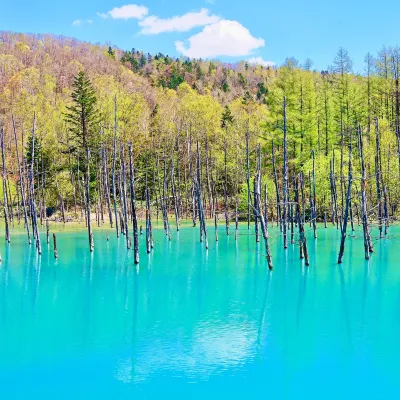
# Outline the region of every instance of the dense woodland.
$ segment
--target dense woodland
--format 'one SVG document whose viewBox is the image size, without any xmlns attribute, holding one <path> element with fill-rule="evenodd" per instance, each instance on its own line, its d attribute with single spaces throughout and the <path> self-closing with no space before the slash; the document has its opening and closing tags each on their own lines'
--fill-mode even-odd
<svg viewBox="0 0 400 400">
<path fill-rule="evenodd" d="M 288 240 L 304 242 L 304 222 L 327 221 L 346 233 L 347 222 L 363 226 L 366 255 L 371 251 L 370 224 L 377 224 L 382 234 L 386 233 L 389 222 L 398 218 L 400 155 L 400 48 L 384 48 L 376 55 L 366 54 L 364 74 L 353 74 L 351 58 L 344 49 L 339 49 L 326 71 L 315 71 L 310 60 L 301 63 L 290 57 L 281 67 L 266 67 L 245 63 L 227 64 L 215 61 L 175 59 L 163 54 L 152 55 L 135 50 L 125 51 L 109 46 L 94 45 L 63 37 L 0 32 L 0 121 L 2 153 L 2 182 L 0 190 L 6 226 L 24 221 L 34 239 L 38 239 L 39 227 L 50 218 L 85 220 L 89 230 L 90 249 L 94 247 L 91 225 L 109 224 L 126 238 L 128 248 L 132 231 L 136 248 L 138 231 L 137 220 L 146 220 L 149 249 L 151 245 L 151 220 L 161 219 L 167 235 L 179 226 L 182 219 L 189 219 L 200 227 L 202 238 L 207 237 L 206 219 L 215 226 L 221 221 L 227 234 L 235 231 L 239 219 L 256 221 L 256 237 L 264 236 L 268 253 L 268 221 L 280 224 L 286 247 Z M 293 226 L 300 227 L 295 240 Z"/>
</svg>

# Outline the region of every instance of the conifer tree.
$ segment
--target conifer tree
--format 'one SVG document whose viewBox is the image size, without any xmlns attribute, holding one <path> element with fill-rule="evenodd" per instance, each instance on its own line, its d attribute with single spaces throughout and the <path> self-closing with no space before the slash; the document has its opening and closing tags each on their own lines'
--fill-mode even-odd
<svg viewBox="0 0 400 400">
<path fill-rule="evenodd" d="M 79 143 L 78 147 L 80 151 L 77 156 L 82 159 L 84 167 L 85 185 L 85 200 L 87 224 L 88 230 L 90 251 L 93 251 L 94 245 L 91 225 L 90 204 L 90 151 L 95 147 L 97 143 L 98 113 L 96 106 L 97 99 L 95 90 L 84 72 L 82 71 L 75 77 L 73 85 L 74 90 L 72 94 L 73 105 L 67 107 L 68 112 L 65 116 L 66 121 L 75 140 Z"/>
</svg>

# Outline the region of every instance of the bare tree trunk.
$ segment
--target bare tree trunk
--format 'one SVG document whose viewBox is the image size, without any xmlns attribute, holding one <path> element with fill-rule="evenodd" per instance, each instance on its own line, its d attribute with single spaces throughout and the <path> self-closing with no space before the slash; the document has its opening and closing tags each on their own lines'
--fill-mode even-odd
<svg viewBox="0 0 400 400">
<path fill-rule="evenodd" d="M 205 154 L 206 170 L 207 188 L 209 200 L 209 209 L 210 207 L 209 214 L 210 218 L 213 218 L 214 214 L 214 203 L 212 190 L 211 185 L 210 175 L 209 158 L 208 139 L 206 135 L 205 148 Z"/>
<path fill-rule="evenodd" d="M 284 97 L 283 104 L 283 151 L 284 155 L 283 168 L 283 231 L 284 245 L 284 249 L 287 249 L 288 245 L 287 230 L 287 210 L 288 188 L 288 179 L 287 156 L 287 136 L 286 113 L 286 97 Z"/>
<path fill-rule="evenodd" d="M 183 215 L 183 207 L 181 191 L 181 182 L 180 155 L 180 139 L 179 134 L 178 132 L 177 141 L 177 158 L 176 162 L 177 168 L 176 166 L 177 172 L 177 180 L 178 178 L 177 187 L 178 208 L 178 212 L 180 219 Z"/>
<path fill-rule="evenodd" d="M 268 226 L 264 218 L 264 216 L 261 210 L 261 173 L 259 168 L 254 179 L 255 184 L 254 185 L 255 190 L 254 193 L 256 207 L 256 211 L 257 215 L 260 220 L 260 223 L 264 241 L 267 261 L 269 269 L 272 270 L 273 266 L 272 259 L 270 251 L 269 241 Z"/>
<path fill-rule="evenodd" d="M 224 176 L 224 190 L 225 210 L 225 216 L 226 234 L 229 235 L 229 219 L 228 198 L 228 184 L 227 163 L 227 143 L 225 138 L 224 153 L 224 169 L 225 173 Z"/>
<path fill-rule="evenodd" d="M 248 230 L 250 230 L 250 207 L 251 202 L 250 181 L 250 168 L 249 147 L 249 132 L 248 125 L 249 121 L 247 119 L 246 124 L 246 172 L 247 192 L 247 218 Z"/>
<path fill-rule="evenodd" d="M 368 260 L 370 257 L 370 252 L 373 252 L 372 242 L 371 244 L 369 229 L 368 224 L 367 210 L 366 187 L 366 173 L 363 149 L 362 132 L 360 127 L 358 128 L 359 134 L 359 150 L 361 161 L 361 197 L 362 217 L 364 240 L 365 259 Z"/>
<path fill-rule="evenodd" d="M 171 240 L 170 231 L 170 229 L 168 217 L 168 206 L 167 197 L 168 195 L 167 180 L 166 161 L 165 154 L 163 163 L 164 167 L 163 186 L 163 196 L 161 204 L 162 208 L 163 219 L 164 225 L 164 230 L 167 237 L 168 235 L 169 240 Z"/>
<path fill-rule="evenodd" d="M 275 155 L 274 142 L 272 139 L 272 161 L 273 169 L 274 181 L 276 193 L 277 213 L 277 222 L 279 221 L 281 233 L 283 231 L 282 222 L 282 217 L 280 200 L 279 189 L 277 172 L 275 160 Z"/>
<path fill-rule="evenodd" d="M 36 122 L 36 113 L 34 113 L 34 117 L 32 133 L 32 148 L 31 155 L 32 159 L 30 169 L 30 208 L 32 223 L 32 227 L 34 235 L 34 239 L 36 240 L 36 247 L 39 255 L 41 255 L 41 243 L 40 238 L 37 221 L 37 216 L 35 203 L 34 192 L 34 166 L 35 144 Z"/>
<path fill-rule="evenodd" d="M 300 258 L 304 257 L 305 261 L 305 265 L 308 266 L 309 264 L 308 252 L 306 240 L 302 215 L 300 204 L 299 193 L 299 185 L 301 190 L 302 182 L 301 178 L 297 177 L 294 187 L 295 193 L 296 216 L 299 232 L 300 254 Z"/>
<path fill-rule="evenodd" d="M 215 239 L 217 243 L 218 241 L 218 222 L 217 207 L 217 203 L 216 186 L 214 181 L 213 183 L 213 187 L 214 197 L 213 195 L 214 201 L 214 219 L 215 235 Z"/>
<path fill-rule="evenodd" d="M 312 152 L 312 166 L 313 164 L 312 171 L 312 202 L 313 200 L 312 207 L 312 222 L 314 234 L 314 238 L 317 238 L 317 226 L 316 222 L 317 218 L 316 205 L 316 192 L 315 171 L 315 153 L 313 149 Z"/>
<path fill-rule="evenodd" d="M 201 168 L 200 157 L 199 144 L 197 140 L 197 178 L 194 183 L 196 183 L 194 185 L 196 189 L 197 195 L 198 210 L 200 225 L 200 241 L 204 240 L 203 239 L 203 234 L 205 241 L 206 245 L 206 249 L 208 249 L 208 242 L 206 225 L 205 220 L 205 215 L 203 207 L 203 205 L 201 197 L 201 184 L 200 186 L 201 178 Z"/>
<path fill-rule="evenodd" d="M 16 153 L 19 173 L 19 180 L 21 193 L 22 203 L 24 215 L 24 219 L 25 227 L 27 231 L 28 243 L 31 244 L 31 240 L 27 210 L 27 206 L 25 194 L 25 187 L 24 183 L 22 170 L 21 166 L 22 160 L 20 160 L 18 146 L 17 134 L 16 129 L 14 117 L 12 114 L 12 120 L 14 137 L 16 149 Z"/>
<path fill-rule="evenodd" d="M 102 155 L 103 171 L 103 176 L 104 190 L 106 199 L 109 218 L 110 227 L 113 228 L 113 221 L 111 203 L 110 193 L 109 180 L 107 162 L 107 158 L 106 151 L 104 145 L 102 145 L 102 152 L 101 150 Z"/>
<path fill-rule="evenodd" d="M 257 203 L 256 205 L 257 200 L 254 196 L 254 208 L 253 206 L 254 211 L 254 215 L 255 233 L 256 242 L 257 244 L 260 240 L 259 237 L 259 226 L 257 208 Z M 257 148 L 257 161 L 256 159 L 257 170 L 260 171 L 261 169 L 261 158 L 260 145 L 258 145 Z M 255 184 L 258 184 L 258 182 L 255 182 Z M 260 175 L 261 177 L 261 172 Z"/>
<path fill-rule="evenodd" d="M 49 244 L 49 234 L 50 230 L 49 221 L 47 217 L 46 220 L 46 243 Z"/>
<path fill-rule="evenodd" d="M 380 169 L 381 164 L 379 156 L 380 152 L 379 124 L 377 118 L 375 121 L 376 144 L 375 165 L 376 190 L 377 190 L 378 224 L 380 234 L 380 238 L 384 237 L 383 236 L 383 223 L 382 219 L 383 215 L 383 207 L 382 200 L 381 183 L 382 177 Z"/>
<path fill-rule="evenodd" d="M 351 191 L 353 178 L 352 175 L 352 144 L 351 142 L 352 138 L 350 133 L 350 142 L 349 155 L 348 178 L 348 184 L 347 191 L 346 204 L 344 216 L 341 233 L 341 238 L 340 249 L 338 259 L 338 264 L 341 264 L 342 262 L 345 246 L 346 235 L 348 219 L 349 215 L 349 210 L 351 206 Z"/>
<path fill-rule="evenodd" d="M 126 171 L 124 155 L 124 150 L 122 146 L 120 151 L 121 157 L 121 162 L 122 172 L 121 170 L 122 178 L 122 197 L 123 203 L 122 201 L 124 217 L 125 225 L 125 232 L 127 249 L 130 249 L 129 227 L 129 223 L 127 209 L 127 198 L 126 177 Z"/>
<path fill-rule="evenodd" d="M 132 156 L 132 142 L 129 145 L 129 157 L 130 179 L 130 197 L 132 214 L 133 228 L 134 253 L 134 263 L 137 264 L 139 263 L 139 247 L 138 228 L 136 208 L 135 177 Z M 146 214 L 147 216 L 147 211 Z"/>
<path fill-rule="evenodd" d="M 87 146 L 86 153 L 86 175 L 85 183 L 86 205 L 86 211 L 87 223 L 88 233 L 90 252 L 93 252 L 94 248 L 94 244 L 92 228 L 91 223 L 91 213 L 90 190 L 90 151 L 88 147 Z"/>
<path fill-rule="evenodd" d="M 58 257 L 57 242 L 56 238 L 56 234 L 54 232 L 53 235 L 53 244 L 54 258 L 57 259 Z"/>
<path fill-rule="evenodd" d="M 3 200 L 3 204 L 5 223 L 5 239 L 9 244 L 10 242 L 9 218 L 9 217 L 6 182 L 7 181 L 6 162 L 5 158 L 4 141 L 4 130 L 2 126 L 0 128 L 1 154 L 2 152 L 2 166 Z"/>
<path fill-rule="evenodd" d="M 117 133 L 117 106 L 116 95 L 114 98 L 114 127 L 113 150 L 112 173 L 112 190 L 113 202 L 115 222 L 117 238 L 119 238 L 119 234 L 118 217 L 117 209 L 116 186 L 116 174 L 115 170 L 116 164 L 116 155 Z"/>
<path fill-rule="evenodd" d="M 179 201 L 177 197 L 175 182 L 174 163 L 172 158 L 171 161 L 170 165 L 171 173 L 171 186 L 173 199 L 174 205 L 174 212 L 175 214 L 176 228 L 179 233 L 180 227 L 180 222 L 179 205 Z"/>
</svg>

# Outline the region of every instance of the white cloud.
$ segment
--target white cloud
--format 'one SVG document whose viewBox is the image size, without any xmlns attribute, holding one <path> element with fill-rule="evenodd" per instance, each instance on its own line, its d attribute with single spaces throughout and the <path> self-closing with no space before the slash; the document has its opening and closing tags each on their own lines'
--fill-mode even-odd
<svg viewBox="0 0 400 400">
<path fill-rule="evenodd" d="M 275 62 L 269 61 L 264 60 L 262 57 L 253 57 L 247 60 L 247 62 L 251 65 L 260 65 L 266 67 L 273 67 L 277 64 Z"/>
<path fill-rule="evenodd" d="M 146 34 L 158 34 L 164 32 L 185 32 L 190 30 L 195 27 L 203 26 L 213 24 L 219 21 L 220 17 L 210 14 L 210 10 L 204 8 L 197 12 L 190 12 L 180 16 L 175 16 L 170 18 L 164 19 L 154 16 L 150 16 L 139 22 L 139 26 L 142 27 L 141 33 Z"/>
<path fill-rule="evenodd" d="M 120 7 L 116 7 L 106 13 L 98 12 L 97 15 L 102 18 L 105 19 L 109 17 L 113 19 L 137 19 L 142 20 L 148 13 L 148 8 L 142 5 L 131 4 L 127 5 L 124 5 Z"/>
<path fill-rule="evenodd" d="M 186 56 L 193 58 L 208 58 L 220 56 L 242 56 L 250 54 L 252 51 L 265 45 L 264 39 L 260 38 L 256 38 L 251 35 L 250 31 L 238 22 L 229 20 L 220 20 L 219 22 L 206 26 L 202 32 L 192 36 L 188 39 L 189 47 L 185 47 L 184 43 L 180 41 L 175 42 L 176 50 Z"/>
<path fill-rule="evenodd" d="M 78 19 L 72 22 L 73 27 L 74 26 L 79 26 L 83 24 L 92 24 L 93 21 L 89 19 L 85 20 Z"/>
<path fill-rule="evenodd" d="M 104 19 L 108 18 L 109 14 L 107 13 L 98 12 L 96 13 L 100 18 Z"/>
</svg>

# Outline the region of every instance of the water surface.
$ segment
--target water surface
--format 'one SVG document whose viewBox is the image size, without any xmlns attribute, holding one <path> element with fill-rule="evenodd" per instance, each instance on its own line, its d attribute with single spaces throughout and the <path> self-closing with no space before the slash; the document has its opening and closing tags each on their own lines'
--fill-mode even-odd
<svg viewBox="0 0 400 400">
<path fill-rule="evenodd" d="M 215 243 L 210 229 L 210 247 L 207 252 L 198 241 L 198 229 L 185 228 L 169 242 L 160 230 L 155 232 L 155 251 L 147 257 L 144 250 L 144 236 L 141 237 L 141 261 L 139 267 L 133 266 L 133 253 L 126 250 L 124 239 L 117 240 L 110 232 L 110 242 L 106 241 L 105 230 L 95 231 L 95 254 L 88 253 L 86 231 L 62 231 L 58 233 L 59 260 L 54 260 L 51 246 L 44 245 L 42 258 L 37 257 L 33 246 L 29 247 L 23 234 L 13 234 L 11 245 L 0 244 L 3 261 L 0 267 L 0 390 L 4 399 L 42 399 L 183 398 L 247 398 L 252 395 L 280 399 L 399 398 L 400 314 L 400 228 L 392 227 L 388 238 L 375 243 L 375 253 L 369 262 L 364 260 L 361 231 L 347 241 L 343 266 L 336 265 L 339 234 L 335 228 L 319 229 L 319 239 L 308 238 L 311 265 L 308 269 L 299 259 L 298 246 L 292 245 L 284 252 L 278 230 L 272 229 L 271 249 L 275 268 L 273 272 L 268 271 L 262 244 L 254 244 L 254 237 L 242 225 L 238 242 L 225 235 L 221 226 L 219 244 Z"/>
</svg>

